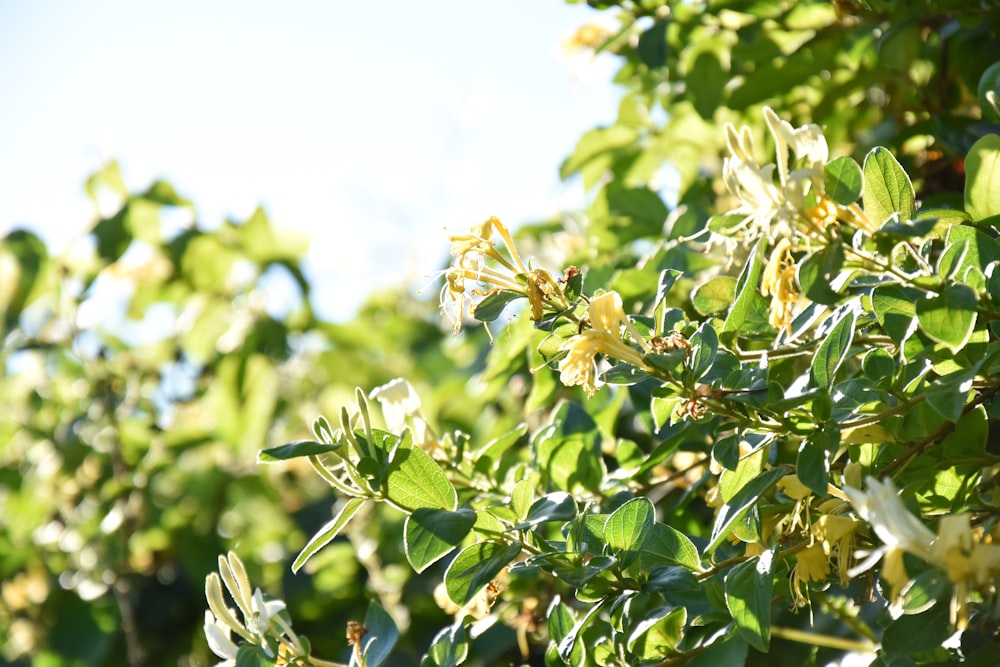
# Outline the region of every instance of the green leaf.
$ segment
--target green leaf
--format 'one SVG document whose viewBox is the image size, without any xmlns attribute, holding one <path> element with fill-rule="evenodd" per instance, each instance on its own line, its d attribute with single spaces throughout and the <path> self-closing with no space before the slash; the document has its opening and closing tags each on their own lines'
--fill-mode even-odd
<svg viewBox="0 0 1000 667">
<path fill-rule="evenodd" d="M 985 276 L 990 264 L 1000 259 L 1000 244 L 981 229 L 966 225 L 951 225 L 948 230 L 946 241 L 948 247 L 967 248 L 962 258 L 952 270 L 957 281 L 964 282 L 978 292 L 987 286 L 984 277 L 969 269 L 975 267 Z"/>
<path fill-rule="evenodd" d="M 546 615 L 549 638 L 555 649 L 558 660 L 558 647 L 572 631 L 576 621 L 570 608 L 561 601 L 557 594 L 550 605 Z M 584 646 L 576 641 L 570 648 L 567 658 L 570 665 L 578 665 L 582 663 L 584 658 Z"/>
<path fill-rule="evenodd" d="M 741 488 L 730 501 L 721 506 L 718 511 L 709 543 L 705 550 L 706 555 L 712 553 L 727 536 L 735 523 L 743 518 L 752 506 L 782 477 L 788 473 L 787 469 L 781 468 L 776 468 L 764 472 Z"/>
<path fill-rule="evenodd" d="M 575 499 L 571 494 L 564 492 L 554 492 L 536 500 L 527 511 L 521 523 L 513 527 L 514 530 L 524 530 L 545 522 L 554 521 L 567 521 L 577 516 L 577 507 Z"/>
<path fill-rule="evenodd" d="M 319 530 L 310 540 L 297 556 L 292 565 L 292 570 L 295 574 L 314 554 L 335 538 L 365 503 L 365 499 L 359 498 L 350 498 L 344 504 L 336 516 Z"/>
<path fill-rule="evenodd" d="M 945 419 L 951 422 L 957 422 L 961 416 L 969 395 L 972 390 L 972 384 L 983 362 L 981 361 L 972 367 L 946 375 L 933 381 L 927 389 L 926 398 L 926 403 Z"/>
<path fill-rule="evenodd" d="M 816 385 L 821 388 L 830 388 L 835 380 L 837 371 L 845 360 L 852 343 L 857 319 L 857 310 L 852 307 L 846 307 L 843 311 L 839 319 L 831 328 L 818 347 L 812 360 L 810 370 L 812 378 Z"/>
<path fill-rule="evenodd" d="M 476 521 L 476 512 L 469 509 L 451 511 L 424 507 L 417 509 L 406 518 L 404 526 L 404 547 L 407 560 L 418 574 L 456 548 L 471 530 Z"/>
<path fill-rule="evenodd" d="M 761 329 L 761 321 L 766 326 L 768 320 L 767 315 L 769 307 L 768 301 L 760 293 L 757 288 L 763 268 L 763 255 L 766 241 L 762 238 L 754 247 L 750 254 L 737 282 L 735 299 L 724 323 L 720 338 L 725 342 L 731 342 L 744 330 L 756 331 Z"/>
<path fill-rule="evenodd" d="M 953 284 L 946 288 L 942 294 L 928 299 L 922 299 L 916 302 L 915 310 L 920 329 L 930 338 L 936 342 L 946 345 L 953 353 L 958 353 L 969 341 L 976 323 L 978 302 L 974 290 L 964 284 Z"/>
<path fill-rule="evenodd" d="M 683 635 L 683 628 L 687 618 L 686 608 L 681 607 L 659 607 L 648 614 L 637 623 L 628 638 L 627 647 L 630 655 L 644 661 L 649 660 L 660 660 L 674 654 Z"/>
<path fill-rule="evenodd" d="M 695 380 L 700 379 L 711 367 L 718 351 L 718 336 L 710 321 L 704 321 L 690 338 L 691 352 L 688 362 Z"/>
<path fill-rule="evenodd" d="M 696 572 L 701 570 L 700 558 L 697 549 L 688 536 L 666 524 L 655 521 L 642 546 L 640 557 L 643 572 L 651 572 L 657 568 L 672 565 L 679 565 Z"/>
<path fill-rule="evenodd" d="M 268 656 L 265 652 L 263 647 L 247 642 L 238 646 L 236 659 L 235 663 L 236 667 L 274 667 L 276 664 L 276 659 Z"/>
<path fill-rule="evenodd" d="M 902 343 L 912 335 L 916 314 L 915 303 L 924 298 L 925 293 L 920 290 L 893 285 L 876 288 L 872 294 L 872 308 L 876 317 L 888 336 L 898 345 Z"/>
<path fill-rule="evenodd" d="M 471 602 L 482 589 L 499 574 L 501 570 L 520 554 L 522 545 L 518 542 L 505 544 L 487 541 L 468 546 L 459 553 L 448 567 L 444 577 L 445 587 L 450 599 L 458 606 L 464 606 Z"/>
<path fill-rule="evenodd" d="M 834 305 L 840 300 L 840 295 L 831 288 L 830 284 L 842 269 L 844 261 L 844 252 L 841 244 L 833 243 L 808 257 L 798 267 L 798 278 L 804 294 L 811 301 L 825 305 Z"/>
<path fill-rule="evenodd" d="M 389 657 L 399 637 L 399 633 L 395 623 L 382 606 L 373 600 L 369 605 L 363 624 L 368 630 L 362 640 L 363 667 L 380 667 Z"/>
<path fill-rule="evenodd" d="M 406 510 L 414 510 L 421 507 L 426 507 L 453 510 L 457 507 L 457 494 L 454 487 L 436 461 L 420 448 L 412 446 L 408 430 L 404 439 L 395 450 L 384 483 L 383 494 L 387 500 Z"/>
<path fill-rule="evenodd" d="M 954 429 L 941 444 L 945 462 L 957 463 L 968 459 L 977 459 L 983 457 L 986 451 L 989 434 L 989 423 L 986 411 L 983 406 L 979 406 L 960 417 Z"/>
<path fill-rule="evenodd" d="M 510 448 L 514 446 L 527 430 L 527 426 L 522 423 L 511 430 L 491 440 L 475 452 L 475 470 L 488 475 L 496 466 Z"/>
<path fill-rule="evenodd" d="M 640 35 L 636 49 L 640 58 L 645 65 L 652 69 L 662 68 L 666 65 L 668 50 L 668 45 L 666 37 L 668 22 L 664 20 L 654 21 L 652 26 Z"/>
<path fill-rule="evenodd" d="M 456 667 L 464 663 L 468 656 L 470 643 L 468 635 L 463 621 L 459 621 L 439 631 L 428 650 L 427 658 L 421 663 L 421 667 Z"/>
<path fill-rule="evenodd" d="M 718 276 L 694 289 L 691 295 L 692 305 L 699 314 L 705 316 L 724 311 L 732 304 L 735 299 L 737 280 L 729 276 Z"/>
<path fill-rule="evenodd" d="M 864 179 L 865 183 L 863 197 L 864 210 L 868 217 L 879 227 L 897 213 L 900 222 L 913 219 L 915 212 L 915 197 L 913 187 L 908 176 L 896 159 L 888 150 L 882 147 L 876 147 L 867 154 L 864 163 Z"/>
<path fill-rule="evenodd" d="M 965 208 L 975 222 L 1000 215 L 1000 164 L 1000 135 L 990 134 L 981 138 L 972 146 L 965 160 L 966 181 L 965 186 Z"/>
<path fill-rule="evenodd" d="M 803 441 L 799 451 L 797 460 L 796 473 L 801 482 L 811 489 L 819 496 L 826 495 L 828 487 L 828 476 L 830 468 L 830 455 L 836 451 L 840 444 L 840 427 L 835 423 L 826 423 L 823 428 L 813 433 Z"/>
<path fill-rule="evenodd" d="M 511 493 L 511 507 L 518 518 L 523 519 L 534 501 L 534 491 L 537 484 L 536 480 L 529 478 L 520 481 L 515 485 Z"/>
<path fill-rule="evenodd" d="M 259 451 L 257 459 L 258 463 L 271 463 L 306 456 L 314 456 L 336 451 L 342 448 L 340 444 L 328 444 L 319 442 L 303 440 L 290 443 L 280 446 L 266 449 Z"/>
<path fill-rule="evenodd" d="M 825 190 L 826 195 L 836 203 L 847 207 L 858 200 L 864 190 L 864 180 L 861 168 L 851 157 L 843 156 L 832 161 L 825 166 L 825 175 L 826 179 Z"/>
<path fill-rule="evenodd" d="M 772 568 L 773 552 L 768 551 L 761 554 L 758 558 L 741 563 L 730 569 L 724 580 L 726 605 L 732 615 L 738 632 L 752 647 L 764 653 L 768 651 L 771 632 L 771 610 L 773 583 Z"/>
<path fill-rule="evenodd" d="M 653 525 L 655 512 L 652 504 L 647 497 L 639 497 L 631 500 L 618 507 L 608 518 L 604 527 L 605 538 L 610 549 L 610 554 L 616 558 L 624 569 L 639 556 L 644 542 L 651 530 Z"/>
<path fill-rule="evenodd" d="M 472 309 L 472 316 L 478 320 L 484 322 L 494 321 L 500 316 L 507 305 L 512 302 L 520 298 L 525 298 L 525 295 L 520 292 L 504 289 L 491 292 Z"/>
<path fill-rule="evenodd" d="M 921 614 L 901 616 L 886 627 L 882 637 L 882 647 L 887 655 L 906 655 L 935 649 L 952 634 L 953 630 L 949 618 L 949 605 L 945 602 L 940 602 Z"/>
</svg>

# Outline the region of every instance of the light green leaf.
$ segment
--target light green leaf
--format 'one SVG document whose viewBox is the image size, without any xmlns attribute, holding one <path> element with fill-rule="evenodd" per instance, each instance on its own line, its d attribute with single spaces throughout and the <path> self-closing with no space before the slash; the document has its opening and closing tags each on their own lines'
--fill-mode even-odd
<svg viewBox="0 0 1000 667">
<path fill-rule="evenodd" d="M 652 528 L 655 512 L 652 504 L 647 497 L 639 497 L 631 500 L 618 507 L 608 518 L 604 527 L 605 538 L 611 555 L 617 558 L 622 567 L 626 567 L 639 556 L 644 542 Z"/>
<path fill-rule="evenodd" d="M 983 362 L 981 361 L 972 367 L 946 375 L 933 381 L 927 389 L 926 398 L 926 403 L 945 419 L 951 422 L 957 422 L 961 416 L 972 388 L 972 384 Z"/>
<path fill-rule="evenodd" d="M 908 176 L 896 159 L 888 150 L 882 147 L 876 147 L 869 152 L 864 161 L 864 185 L 863 202 L 865 213 L 879 227 L 895 214 L 899 214 L 899 221 L 903 222 L 913 219 L 915 212 L 915 196 L 912 184 Z"/>
<path fill-rule="evenodd" d="M 570 608 L 562 602 L 558 595 L 553 598 L 546 615 L 549 638 L 553 644 L 558 657 L 558 647 L 567 636 L 571 633 L 576 621 Z M 578 665 L 582 663 L 584 658 L 584 646 L 578 642 L 573 644 L 567 657 L 570 665 Z"/>
<path fill-rule="evenodd" d="M 718 276 L 694 289 L 691 296 L 692 304 L 698 313 L 705 316 L 724 311 L 732 304 L 735 299 L 737 280 L 729 276 Z"/>
<path fill-rule="evenodd" d="M 724 579 L 726 605 L 732 615 L 738 632 L 752 647 L 764 653 L 768 651 L 771 632 L 771 609 L 773 585 L 772 567 L 773 551 L 768 551 L 761 554 L 758 558 L 738 564 L 728 571 Z"/>
<path fill-rule="evenodd" d="M 916 302 L 915 310 L 920 329 L 930 338 L 936 342 L 946 345 L 953 353 L 958 353 L 970 339 L 977 319 L 977 299 L 975 291 L 963 284 L 952 284 L 939 295 L 928 299 L 922 299 Z"/>
<path fill-rule="evenodd" d="M 238 647 L 236 659 L 235 663 L 236 667 L 274 667 L 276 664 L 276 659 L 268 656 L 265 652 L 263 647 L 247 642 L 245 642 Z"/>
<path fill-rule="evenodd" d="M 845 206 L 855 203 L 863 192 L 864 186 L 863 174 L 860 166 L 851 158 L 847 156 L 842 156 L 832 161 L 826 165 L 824 170 L 826 179 L 825 190 L 826 195 L 836 203 Z"/>
<path fill-rule="evenodd" d="M 407 516 L 404 526 L 404 548 L 407 559 L 416 572 L 421 572 L 457 547 L 471 530 L 476 521 L 476 512 L 469 509 L 451 511 L 424 507 L 416 509 L 413 513 Z"/>
<path fill-rule="evenodd" d="M 915 303 L 924 297 L 925 293 L 920 290 L 893 285 L 875 288 L 872 295 L 872 308 L 876 317 L 888 336 L 898 345 L 911 336 L 914 329 L 914 321 L 916 316 Z"/>
<path fill-rule="evenodd" d="M 399 637 L 399 633 L 395 623 L 382 606 L 373 600 L 369 605 L 363 624 L 368 630 L 362 640 L 363 667 L 379 667 L 385 663 Z"/>
<path fill-rule="evenodd" d="M 465 606 L 521 552 L 521 544 L 517 542 L 506 544 L 486 541 L 468 546 L 459 553 L 448 567 L 444 577 L 445 587 L 450 599 L 458 606 Z"/>
<path fill-rule="evenodd" d="M 523 530 L 545 522 L 554 521 L 566 521 L 573 518 L 577 515 L 577 508 L 575 499 L 571 494 L 564 492 L 554 492 L 536 500 L 527 511 L 522 522 L 514 527 L 515 530 Z"/>
<path fill-rule="evenodd" d="M 421 667 L 456 667 L 464 663 L 468 656 L 470 643 L 464 623 L 461 620 L 441 630 L 435 637 L 428 651 L 427 658 L 421 663 Z M 431 662 L 427 662 L 428 658 Z"/>
<path fill-rule="evenodd" d="M 971 148 L 965 160 L 966 181 L 965 186 L 965 208 L 975 221 L 980 221 L 1000 214 L 1000 135 L 990 134 L 980 138 Z"/>
<path fill-rule="evenodd" d="M 395 450 L 384 483 L 383 494 L 387 500 L 400 507 L 411 511 L 421 507 L 426 507 L 453 510 L 457 507 L 457 494 L 454 487 L 440 467 L 429 455 L 420 448 L 412 446 L 408 430 L 404 439 Z"/>
<path fill-rule="evenodd" d="M 521 479 L 514 487 L 511 493 L 511 506 L 516 515 L 519 519 L 523 519 L 527 513 L 533 502 L 534 492 L 537 482 L 533 479 Z"/>
<path fill-rule="evenodd" d="M 762 238 L 752 249 L 735 288 L 735 298 L 724 323 L 720 337 L 725 342 L 729 342 L 736 338 L 742 330 L 757 330 L 761 328 L 761 320 L 766 325 L 769 303 L 760 293 L 757 288 L 764 265 L 763 256 L 766 241 Z"/>
<path fill-rule="evenodd" d="M 364 504 L 365 499 L 357 498 L 350 498 L 345 503 L 337 515 L 320 529 L 310 540 L 297 556 L 292 565 L 292 570 L 295 574 L 313 555 L 336 537 Z"/>
<path fill-rule="evenodd" d="M 644 541 L 640 555 L 642 570 L 647 573 L 664 566 L 679 565 L 694 571 L 701 571 L 700 558 L 696 547 L 688 536 L 666 524 L 654 521 L 651 531 Z"/>
<path fill-rule="evenodd" d="M 328 444 L 319 442 L 302 440 L 275 447 L 262 450 L 258 453 L 258 463 L 271 463 L 306 456 L 314 456 L 336 451 L 341 448 L 341 444 Z"/>
<path fill-rule="evenodd" d="M 846 308 L 817 348 L 811 363 L 810 373 L 814 382 L 819 388 L 830 388 L 835 379 L 837 371 L 845 360 L 852 343 L 857 319 L 857 312 L 855 308 Z"/>
<path fill-rule="evenodd" d="M 685 607 L 659 607 L 648 614 L 637 623 L 628 639 L 627 646 L 631 655 L 641 660 L 660 660 L 674 654 L 683 635 L 683 628 L 687 618 L 687 613 Z"/>
</svg>

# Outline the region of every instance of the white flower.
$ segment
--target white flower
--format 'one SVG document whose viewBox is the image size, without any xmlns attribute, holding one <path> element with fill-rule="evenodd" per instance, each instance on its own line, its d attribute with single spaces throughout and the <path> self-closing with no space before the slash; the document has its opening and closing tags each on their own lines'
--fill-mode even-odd
<svg viewBox="0 0 1000 667">
<path fill-rule="evenodd" d="M 398 434 L 406 427 L 406 418 L 420 414 L 421 402 L 419 397 L 410 383 L 403 378 L 396 378 L 385 384 L 374 389 L 370 392 L 369 397 L 379 401 L 388 430 Z"/>
<path fill-rule="evenodd" d="M 238 649 L 230 638 L 230 630 L 229 626 L 218 621 L 211 611 L 206 610 L 205 617 L 204 631 L 210 649 L 216 656 L 225 659 L 215 667 L 234 667 Z"/>
<path fill-rule="evenodd" d="M 879 538 L 887 548 L 898 548 L 920 557 L 925 561 L 933 562 L 931 546 L 935 539 L 935 534 L 908 510 L 900 498 L 899 493 L 891 479 L 881 481 L 873 477 L 868 477 L 866 481 L 868 493 L 848 487 L 844 489 L 850 501 L 862 519 L 869 523 Z"/>
</svg>

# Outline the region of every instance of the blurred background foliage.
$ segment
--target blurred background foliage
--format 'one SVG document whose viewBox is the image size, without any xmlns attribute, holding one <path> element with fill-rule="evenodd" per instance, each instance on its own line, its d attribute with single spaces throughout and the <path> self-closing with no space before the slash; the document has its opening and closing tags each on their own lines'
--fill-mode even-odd
<svg viewBox="0 0 1000 667">
<path fill-rule="evenodd" d="M 491 340 L 486 330 L 469 327 L 457 338 L 443 328 L 434 301 L 398 291 L 375 294 L 348 324 L 320 321 L 310 305 L 316 289 L 365 290 L 365 275 L 346 285 L 310 285 L 300 266 L 308 241 L 282 231 L 260 210 L 246 220 L 201 221 L 184 197 L 163 181 L 130 193 L 112 162 L 85 184 L 101 215 L 59 256 L 28 230 L 15 230 L 0 241 L 0 580 L 0 658 L 9 664 L 66 665 L 211 664 L 202 634 L 204 575 L 215 569 L 217 555 L 236 547 L 261 588 L 283 596 L 300 632 L 309 636 L 318 655 L 348 657 L 343 630 L 348 619 L 361 616 L 371 594 L 395 596 L 410 617 L 393 664 L 417 664 L 433 633 L 450 620 L 432 599 L 440 571 L 412 574 L 398 543 L 401 517 L 390 511 L 354 528 L 292 576 L 288 564 L 312 533 L 330 518 L 332 496 L 306 466 L 256 466 L 260 448 L 306 437 L 317 414 L 337 415 L 357 386 L 368 389 L 405 376 L 424 399 L 423 413 L 441 432 L 460 429 L 483 442 L 524 421 L 535 426 L 564 389 L 539 357 L 528 319 L 499 318 Z M 952 0 L 707 0 L 703 2 L 591 0 L 596 22 L 582 27 L 568 48 L 586 56 L 603 52 L 617 58 L 622 101 L 615 121 L 585 133 L 560 168 L 563 178 L 581 178 L 591 195 L 587 209 L 520 228 L 521 251 L 548 266 L 584 266 L 589 284 L 619 291 L 630 313 L 651 305 L 661 270 L 676 269 L 694 275 L 719 263 L 680 242 L 703 229 L 713 212 L 733 208 L 719 181 L 726 122 L 750 125 L 759 145 L 767 145 L 760 108 L 771 105 L 795 125 L 817 122 L 834 150 L 860 158 L 874 145 L 888 146 L 900 160 L 925 202 L 961 205 L 964 155 L 977 138 L 1000 129 L 985 96 L 1000 79 L 1000 2 Z M 622 395 L 603 393 L 586 405 L 600 425 L 649 448 L 655 428 L 632 423 Z M 517 661 L 516 629 L 498 625 L 482 665 Z M 800 646 L 773 652 L 769 664 L 803 664 Z M 683 277 L 669 297 L 683 308 L 694 283 Z M 691 510 L 688 523 L 712 520 Z"/>
</svg>

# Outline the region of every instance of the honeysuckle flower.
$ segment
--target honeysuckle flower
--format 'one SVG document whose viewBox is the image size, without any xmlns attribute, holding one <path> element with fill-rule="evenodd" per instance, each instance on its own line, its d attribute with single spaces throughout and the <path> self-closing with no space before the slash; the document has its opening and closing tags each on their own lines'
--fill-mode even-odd
<svg viewBox="0 0 1000 667">
<path fill-rule="evenodd" d="M 205 615 L 204 632 L 210 649 L 217 657 L 224 658 L 222 662 L 217 663 L 216 667 L 234 667 L 238 649 L 235 643 L 230 639 L 231 631 L 229 625 L 219 621 L 211 611 L 206 610 Z"/>
<path fill-rule="evenodd" d="M 395 378 L 389 382 L 373 389 L 368 397 L 379 401 L 388 431 L 399 434 L 406 426 L 407 417 L 419 415 L 421 406 L 420 398 L 410 383 L 403 378 Z"/>
<path fill-rule="evenodd" d="M 968 610 L 967 603 L 970 591 L 988 589 L 992 592 L 1000 575 L 1000 545 L 982 542 L 982 530 L 971 528 L 969 514 L 942 516 L 937 537 L 932 547 L 934 562 L 943 569 L 955 588 L 951 603 L 951 619 L 961 630 L 968 624 Z"/>
<path fill-rule="evenodd" d="M 761 283 L 761 293 L 766 297 L 771 296 L 769 323 L 776 328 L 790 331 L 793 309 L 799 298 L 795 277 L 795 262 L 791 252 L 791 242 L 786 238 L 782 238 L 775 247 L 762 274 Z"/>
<path fill-rule="evenodd" d="M 651 349 L 648 343 L 628 320 L 624 312 L 620 295 L 616 292 L 608 292 L 592 299 L 587 307 L 591 328 L 567 339 L 559 348 L 568 354 L 559 362 L 560 380 L 565 386 L 582 386 L 592 396 L 596 391 L 596 356 L 600 353 L 640 368 L 647 368 L 642 354 L 624 342 L 621 332 L 622 326 L 647 353 Z"/>
<path fill-rule="evenodd" d="M 808 583 L 812 581 L 825 581 L 829 574 L 830 570 L 829 560 L 821 545 L 815 544 L 804 549 L 796 554 L 796 564 L 792 572 L 792 590 L 794 599 L 797 605 L 803 605 L 808 599 Z M 804 584 L 806 586 L 805 593 L 802 592 Z"/>
<path fill-rule="evenodd" d="M 861 518 L 869 524 L 887 549 L 898 548 L 918 556 L 927 561 L 933 561 L 931 546 L 935 539 L 934 533 L 906 508 L 900 497 L 899 493 L 891 479 L 881 481 L 873 477 L 868 477 L 866 481 L 867 493 L 846 486 L 844 491 Z"/>
<path fill-rule="evenodd" d="M 838 573 L 841 585 L 847 586 L 850 578 L 848 575 L 853 558 L 855 535 L 862 523 L 850 517 L 831 514 L 824 514 L 812 523 L 810 532 L 827 557 L 831 559 L 836 558 L 838 566 Z"/>
<path fill-rule="evenodd" d="M 453 235 L 448 238 L 452 242 L 451 253 L 454 259 L 451 267 L 444 272 L 445 280 L 440 297 L 442 313 L 452 322 L 454 333 L 458 333 L 466 313 L 466 306 L 469 296 L 482 298 L 501 289 L 520 293 L 528 299 L 531 311 L 531 318 L 536 321 L 542 318 L 546 301 L 554 294 L 563 307 L 569 306 L 557 282 L 548 271 L 540 268 L 531 268 L 523 262 L 507 227 L 496 218 L 492 217 L 483 223 L 472 228 L 469 233 Z M 493 241 L 494 234 L 499 237 L 507 251 L 506 255 L 498 250 Z M 476 282 L 487 289 L 467 289 L 467 279 Z"/>
<path fill-rule="evenodd" d="M 263 638 L 271 631 L 271 619 L 278 613 L 285 608 L 285 604 L 282 600 L 276 599 L 265 601 L 260 588 L 256 588 L 251 601 L 252 613 L 251 617 L 246 619 L 248 628 L 263 642 Z"/>
</svg>

